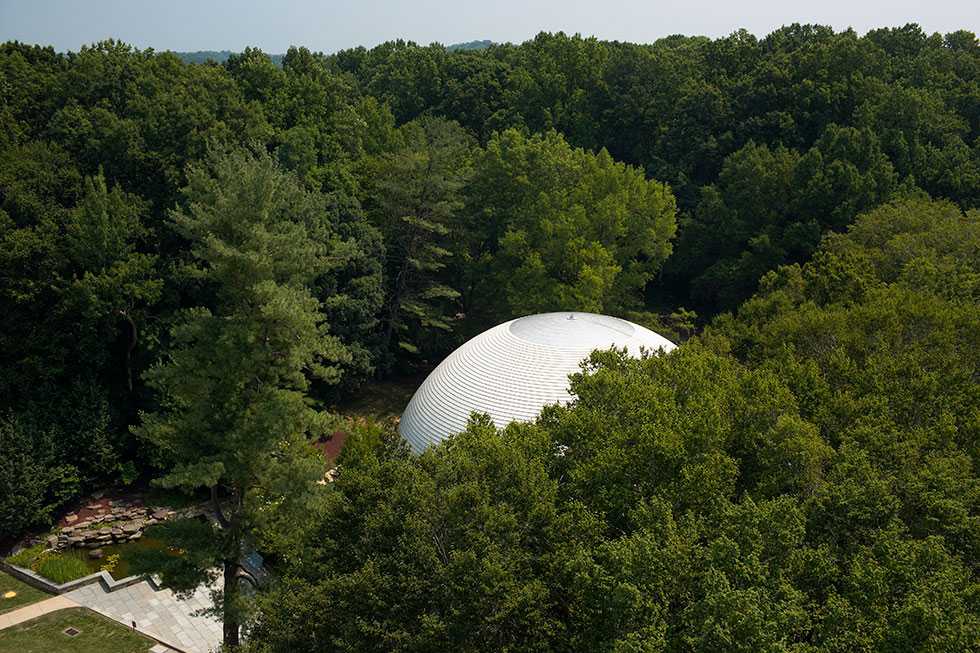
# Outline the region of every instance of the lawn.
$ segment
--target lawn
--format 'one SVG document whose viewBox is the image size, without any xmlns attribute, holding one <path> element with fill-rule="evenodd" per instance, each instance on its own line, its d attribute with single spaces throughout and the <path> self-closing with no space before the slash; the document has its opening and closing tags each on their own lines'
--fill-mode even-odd
<svg viewBox="0 0 980 653">
<path fill-rule="evenodd" d="M 0 653 L 145 653 L 154 645 L 154 641 L 118 623 L 84 608 L 72 608 L 56 611 L 0 631 Z M 62 632 L 71 626 L 81 632 L 72 637 Z"/>
<path fill-rule="evenodd" d="M 50 595 L 40 590 L 34 588 L 1 571 L 0 574 L 0 614 L 50 597 Z M 6 593 L 13 592 L 14 596 L 7 598 Z"/>
</svg>

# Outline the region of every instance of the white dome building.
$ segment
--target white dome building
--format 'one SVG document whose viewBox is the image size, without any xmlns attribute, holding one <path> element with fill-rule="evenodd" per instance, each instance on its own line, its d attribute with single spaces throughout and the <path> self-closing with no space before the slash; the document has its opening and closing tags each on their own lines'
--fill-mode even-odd
<svg viewBox="0 0 980 653">
<path fill-rule="evenodd" d="M 457 432 L 464 431 L 471 412 L 487 413 L 499 428 L 513 421 L 533 421 L 545 405 L 570 401 L 568 375 L 579 371 L 579 365 L 593 350 L 626 347 L 629 354 L 639 357 L 641 349 L 651 352 L 673 350 L 675 345 L 655 332 L 625 320 L 591 313 L 563 312 L 525 316 L 496 326 L 467 341 L 446 358 L 426 379 L 415 393 L 401 417 L 399 431 L 416 454 Z"/>
</svg>

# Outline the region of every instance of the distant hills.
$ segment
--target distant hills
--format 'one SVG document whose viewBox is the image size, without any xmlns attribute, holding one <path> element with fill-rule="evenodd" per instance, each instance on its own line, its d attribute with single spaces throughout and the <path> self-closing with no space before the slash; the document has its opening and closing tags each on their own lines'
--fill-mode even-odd
<svg viewBox="0 0 980 653">
<path fill-rule="evenodd" d="M 211 61 L 218 63 L 224 63 L 233 54 L 237 53 L 225 50 L 221 51 L 206 51 L 182 52 L 175 52 L 173 53 L 186 63 L 197 63 L 202 64 Z M 275 65 L 281 65 L 284 54 L 271 54 L 268 55 Z"/>
<path fill-rule="evenodd" d="M 480 50 L 488 48 L 494 44 L 494 42 L 490 40 L 477 40 L 463 43 L 458 43 L 447 46 L 446 50 L 453 51 Z"/>
<path fill-rule="evenodd" d="M 238 54 L 227 50 L 218 51 L 202 50 L 204 51 L 182 52 L 175 52 L 173 53 L 186 63 L 195 63 L 202 64 L 211 61 L 218 63 L 224 63 L 233 54 Z M 451 44 L 445 48 L 449 51 L 473 51 L 486 49 L 493 45 L 493 41 L 489 40 L 476 40 L 468 42 Z M 284 54 L 272 54 L 268 55 L 274 64 L 281 65 Z"/>
</svg>

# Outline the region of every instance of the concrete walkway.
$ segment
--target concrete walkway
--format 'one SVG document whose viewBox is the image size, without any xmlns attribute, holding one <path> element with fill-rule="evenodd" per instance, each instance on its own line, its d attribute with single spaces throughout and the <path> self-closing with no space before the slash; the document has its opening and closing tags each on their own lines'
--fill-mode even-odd
<svg viewBox="0 0 980 653">
<path fill-rule="evenodd" d="M 188 599 L 179 599 L 170 589 L 156 589 L 145 580 L 133 585 L 107 593 L 99 582 L 69 592 L 63 595 L 76 604 L 89 608 L 129 627 L 135 622 L 137 630 L 186 653 L 206 653 L 220 648 L 222 637 L 222 625 L 219 620 L 199 614 L 201 610 L 212 606 L 209 591 L 206 587 L 199 588 Z"/>
<path fill-rule="evenodd" d="M 0 615 L 0 629 L 7 628 L 57 610 L 68 608 L 79 607 L 79 604 L 63 595 L 60 595 L 18 608 Z"/>
<path fill-rule="evenodd" d="M 62 595 L 59 595 L 0 615 L 0 630 L 34 619 L 55 611 L 70 608 L 82 608 L 80 605 Z M 161 643 L 155 643 L 148 649 L 148 653 L 181 653 Z"/>
</svg>

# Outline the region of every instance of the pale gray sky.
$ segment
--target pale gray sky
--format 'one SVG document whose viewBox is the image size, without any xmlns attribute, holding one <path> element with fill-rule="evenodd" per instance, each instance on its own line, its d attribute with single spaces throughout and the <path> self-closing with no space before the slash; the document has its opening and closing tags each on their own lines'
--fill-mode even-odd
<svg viewBox="0 0 980 653">
<path fill-rule="evenodd" d="M 250 44 L 270 53 L 283 53 L 290 44 L 327 52 L 358 45 L 370 46 L 398 37 L 425 43 L 436 41 L 446 44 L 480 39 L 520 42 L 541 31 L 563 31 L 608 39 L 648 42 L 669 34 L 722 36 L 743 27 L 760 36 L 788 23 L 801 22 L 828 24 L 839 30 L 850 26 L 862 34 L 871 28 L 917 22 L 928 32 L 980 31 L 980 0 L 746 0 L 742 1 L 672 0 L 417 0 L 402 2 L 391 0 L 89 0 L 0 0 L 0 42 L 11 39 L 54 46 L 59 50 L 76 50 L 82 45 L 110 37 L 157 50 L 240 50 Z"/>
</svg>

